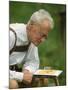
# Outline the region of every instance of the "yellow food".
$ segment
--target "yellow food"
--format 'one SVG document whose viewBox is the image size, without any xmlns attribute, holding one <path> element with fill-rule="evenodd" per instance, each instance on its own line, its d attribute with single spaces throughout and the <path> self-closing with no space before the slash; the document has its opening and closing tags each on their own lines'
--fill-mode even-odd
<svg viewBox="0 0 68 90">
<path fill-rule="evenodd" d="M 41 70 L 40 69 L 39 74 L 54 74 L 55 71 L 53 70 Z"/>
</svg>

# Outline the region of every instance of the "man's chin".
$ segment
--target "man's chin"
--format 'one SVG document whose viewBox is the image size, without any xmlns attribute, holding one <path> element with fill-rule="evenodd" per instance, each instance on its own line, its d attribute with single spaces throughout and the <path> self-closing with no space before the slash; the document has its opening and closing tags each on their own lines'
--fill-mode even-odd
<svg viewBox="0 0 68 90">
<path fill-rule="evenodd" d="M 33 43 L 36 47 L 37 46 L 41 43 L 35 43 L 37 42 Z"/>
</svg>

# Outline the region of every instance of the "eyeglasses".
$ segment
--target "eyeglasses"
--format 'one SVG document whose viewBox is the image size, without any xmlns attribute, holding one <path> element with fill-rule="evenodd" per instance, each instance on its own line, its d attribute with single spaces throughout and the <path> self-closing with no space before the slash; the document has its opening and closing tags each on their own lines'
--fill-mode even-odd
<svg viewBox="0 0 68 90">
<path fill-rule="evenodd" d="M 40 37 L 47 39 L 48 35 L 46 35 L 40 31 L 39 33 Z"/>
<path fill-rule="evenodd" d="M 36 25 L 38 30 L 37 31 L 36 33 L 41 39 L 47 39 L 48 36 L 48 32 L 45 32 L 45 30 L 40 25 Z M 45 32 L 45 33 L 44 32 Z"/>
</svg>

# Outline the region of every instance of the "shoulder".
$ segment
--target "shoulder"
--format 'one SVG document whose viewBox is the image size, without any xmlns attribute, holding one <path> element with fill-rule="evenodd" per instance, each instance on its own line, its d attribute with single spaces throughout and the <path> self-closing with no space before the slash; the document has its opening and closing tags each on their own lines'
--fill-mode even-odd
<svg viewBox="0 0 68 90">
<path fill-rule="evenodd" d="M 8 26 L 15 30 L 24 29 L 26 26 L 26 24 L 22 23 L 12 23 Z"/>
</svg>

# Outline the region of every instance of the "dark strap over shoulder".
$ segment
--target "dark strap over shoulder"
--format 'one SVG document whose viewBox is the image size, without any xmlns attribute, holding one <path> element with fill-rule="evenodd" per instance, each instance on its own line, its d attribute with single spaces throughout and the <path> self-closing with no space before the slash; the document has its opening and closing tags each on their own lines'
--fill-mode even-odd
<svg viewBox="0 0 68 90">
<path fill-rule="evenodd" d="M 10 51 L 10 54 L 15 51 L 16 52 L 23 52 L 28 50 L 30 43 L 28 45 L 20 46 L 16 46 L 17 36 L 15 31 L 11 28 L 9 28 L 15 35 L 15 43 L 13 47 Z"/>
<path fill-rule="evenodd" d="M 22 52 L 27 51 L 30 44 L 23 46 L 16 46 L 14 50 L 14 51 L 18 52 Z"/>
<path fill-rule="evenodd" d="M 15 42 L 13 47 L 10 51 L 10 55 L 14 50 L 16 45 L 17 37 L 16 32 L 11 28 L 8 29 L 13 32 L 15 36 Z"/>
</svg>

